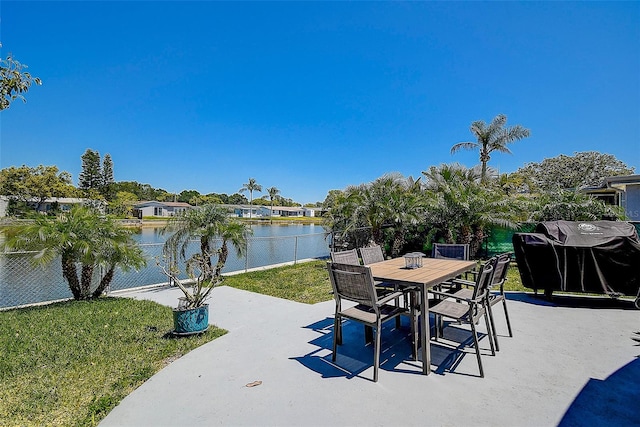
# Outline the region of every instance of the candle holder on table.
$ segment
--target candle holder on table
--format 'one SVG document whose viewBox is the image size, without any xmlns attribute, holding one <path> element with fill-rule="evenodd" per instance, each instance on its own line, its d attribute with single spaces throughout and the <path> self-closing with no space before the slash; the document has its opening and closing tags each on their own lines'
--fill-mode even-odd
<svg viewBox="0 0 640 427">
<path fill-rule="evenodd" d="M 405 267 L 408 269 L 412 269 L 419 268 L 423 266 L 423 259 L 425 256 L 425 254 L 418 252 L 411 252 L 413 253 L 408 253 L 404 255 L 405 263 Z"/>
</svg>

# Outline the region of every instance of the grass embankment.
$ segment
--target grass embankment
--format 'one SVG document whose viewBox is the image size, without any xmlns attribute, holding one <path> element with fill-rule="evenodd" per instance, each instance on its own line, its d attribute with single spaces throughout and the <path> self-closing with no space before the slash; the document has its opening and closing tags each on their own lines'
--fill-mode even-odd
<svg viewBox="0 0 640 427">
<path fill-rule="evenodd" d="M 171 338 L 167 335 L 173 328 L 171 309 L 152 302 L 127 299 L 105 298 L 93 301 L 73 301 L 0 312 L 0 340 L 2 347 L 0 362 L 0 426 L 29 425 L 95 425 L 127 395 L 167 364 L 195 348 L 224 334 L 224 330 L 213 327 L 203 334 L 186 338 Z"/>
</svg>

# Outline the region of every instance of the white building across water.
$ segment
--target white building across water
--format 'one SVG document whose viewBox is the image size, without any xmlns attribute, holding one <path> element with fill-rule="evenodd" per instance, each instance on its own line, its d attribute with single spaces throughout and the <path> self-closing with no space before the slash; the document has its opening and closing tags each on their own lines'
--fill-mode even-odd
<svg viewBox="0 0 640 427">
<path fill-rule="evenodd" d="M 322 209 L 315 207 L 296 207 L 247 205 L 228 205 L 220 205 L 226 207 L 233 216 L 245 218 L 298 217 L 313 217 L 320 216 Z M 135 204 L 133 209 L 134 216 L 138 218 L 149 217 L 171 217 L 179 214 L 189 209 L 197 208 L 185 202 L 172 202 L 146 201 Z"/>
</svg>

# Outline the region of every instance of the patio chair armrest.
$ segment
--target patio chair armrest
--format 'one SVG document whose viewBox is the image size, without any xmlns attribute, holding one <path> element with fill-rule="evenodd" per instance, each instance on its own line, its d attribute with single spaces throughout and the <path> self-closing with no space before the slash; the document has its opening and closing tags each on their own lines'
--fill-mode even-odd
<svg viewBox="0 0 640 427">
<path fill-rule="evenodd" d="M 465 286 L 474 287 L 476 286 L 476 283 L 472 281 L 461 279 L 452 279 L 450 283 L 457 285 L 461 285 Z"/>
<path fill-rule="evenodd" d="M 433 294 L 438 296 L 442 296 L 446 298 L 453 298 L 459 301 L 462 301 L 470 303 L 479 303 L 481 302 L 484 295 L 478 296 L 477 298 L 473 299 L 461 297 L 454 294 L 432 290 L 428 291 Z"/>
<path fill-rule="evenodd" d="M 378 299 L 377 303 L 381 305 L 396 299 L 403 296 L 403 292 L 399 291 L 395 291 L 387 294 L 383 297 L 379 299 Z"/>
</svg>

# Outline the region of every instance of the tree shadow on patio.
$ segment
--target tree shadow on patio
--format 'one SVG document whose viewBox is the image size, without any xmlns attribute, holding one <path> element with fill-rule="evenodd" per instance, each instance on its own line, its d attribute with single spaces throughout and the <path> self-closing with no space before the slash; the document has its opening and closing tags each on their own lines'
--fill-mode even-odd
<svg viewBox="0 0 640 427">
<path fill-rule="evenodd" d="M 559 427 L 594 425 L 592 426 L 612 425 L 627 426 L 640 425 L 640 358 L 637 358 L 615 372 L 604 380 L 591 378 L 583 388 L 571 405 L 559 423 Z"/>
</svg>

